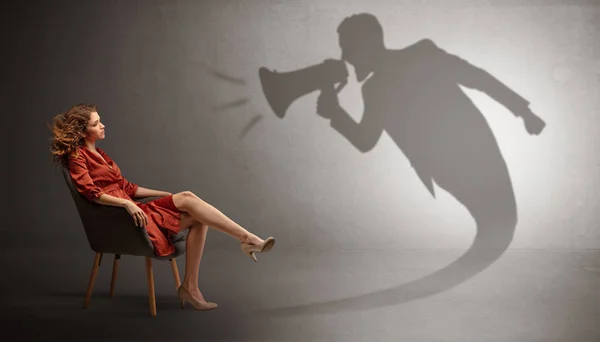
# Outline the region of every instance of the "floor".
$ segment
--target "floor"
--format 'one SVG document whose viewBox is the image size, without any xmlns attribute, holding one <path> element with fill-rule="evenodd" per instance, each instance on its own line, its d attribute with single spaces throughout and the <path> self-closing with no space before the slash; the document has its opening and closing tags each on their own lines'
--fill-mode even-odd
<svg viewBox="0 0 600 342">
<path fill-rule="evenodd" d="M 124 256 L 121 260 L 115 298 L 108 297 L 113 255 L 104 255 L 89 309 L 83 309 L 83 298 L 95 253 L 86 248 L 58 248 L 2 251 L 4 276 L 1 285 L 1 321 L 22 340 L 192 341 L 394 341 L 519 342 L 600 341 L 600 251 L 556 251 L 508 250 L 495 262 L 476 271 L 466 263 L 458 267 L 446 267 L 465 252 L 460 250 L 280 250 L 259 256 L 256 265 L 233 245 L 225 250 L 207 250 L 201 268 L 200 286 L 206 298 L 219 303 L 219 309 L 207 312 L 195 312 L 189 304 L 182 311 L 176 296 L 174 279 L 168 261 L 154 262 L 158 316 L 150 318 L 144 258 Z M 177 258 L 180 273 L 183 278 L 185 258 Z"/>
</svg>

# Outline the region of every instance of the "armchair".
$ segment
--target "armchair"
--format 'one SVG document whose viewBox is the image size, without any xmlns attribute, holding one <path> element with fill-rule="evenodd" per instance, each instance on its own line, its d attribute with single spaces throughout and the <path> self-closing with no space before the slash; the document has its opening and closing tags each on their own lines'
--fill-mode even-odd
<svg viewBox="0 0 600 342">
<path fill-rule="evenodd" d="M 173 236 L 172 242 L 177 250 L 170 255 L 161 257 L 156 255 L 146 230 L 142 227 L 137 227 L 129 214 L 122 208 L 112 206 L 102 205 L 88 201 L 83 195 L 79 193 L 73 183 L 67 168 L 62 167 L 62 172 L 76 207 L 91 249 L 96 252 L 84 302 L 84 308 L 88 308 L 97 274 L 104 254 L 114 254 L 112 275 L 109 296 L 114 297 L 116 279 L 121 255 L 143 256 L 145 259 L 149 296 L 150 314 L 156 317 L 156 304 L 154 288 L 154 278 L 152 266 L 152 260 L 169 260 L 171 265 L 177 289 L 181 283 L 175 258 L 185 253 L 186 240 L 188 231 L 183 231 Z M 157 197 L 148 197 L 143 199 L 135 198 L 141 202 L 147 202 Z"/>
</svg>

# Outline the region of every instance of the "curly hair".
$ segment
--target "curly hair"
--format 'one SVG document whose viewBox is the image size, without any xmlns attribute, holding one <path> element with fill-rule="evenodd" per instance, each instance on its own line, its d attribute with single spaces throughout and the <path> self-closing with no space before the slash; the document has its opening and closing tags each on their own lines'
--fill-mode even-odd
<svg viewBox="0 0 600 342">
<path fill-rule="evenodd" d="M 92 112 L 97 112 L 97 106 L 89 104 L 77 104 L 65 112 L 57 115 L 53 119 L 53 124 L 49 127 L 53 134 L 53 138 L 51 139 L 50 150 L 53 161 L 57 166 L 67 167 L 69 156 L 74 153 L 75 158 L 77 156 L 78 148 L 83 145 L 87 126 L 89 120 Z"/>
</svg>

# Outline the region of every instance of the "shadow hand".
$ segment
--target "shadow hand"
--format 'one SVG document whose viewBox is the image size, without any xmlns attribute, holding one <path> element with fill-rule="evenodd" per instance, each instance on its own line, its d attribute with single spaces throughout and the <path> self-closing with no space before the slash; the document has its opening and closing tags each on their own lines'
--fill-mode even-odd
<svg viewBox="0 0 600 342">
<path fill-rule="evenodd" d="M 317 114 L 325 119 L 329 119 L 333 116 L 335 112 L 339 111 L 341 108 L 337 97 L 337 93 L 333 86 L 322 89 L 320 94 L 317 100 Z"/>
<path fill-rule="evenodd" d="M 537 135 L 541 133 L 544 128 L 545 128 L 546 124 L 543 120 L 532 112 L 528 111 L 527 113 L 521 116 L 524 122 L 525 127 L 528 133 L 532 135 Z"/>
</svg>

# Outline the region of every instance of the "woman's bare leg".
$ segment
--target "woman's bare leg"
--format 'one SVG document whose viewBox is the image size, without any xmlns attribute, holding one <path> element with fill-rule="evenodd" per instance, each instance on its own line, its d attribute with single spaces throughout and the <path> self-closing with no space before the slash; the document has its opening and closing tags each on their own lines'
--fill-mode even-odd
<svg viewBox="0 0 600 342">
<path fill-rule="evenodd" d="M 190 229 L 189 230 L 186 240 L 186 262 L 184 279 L 182 285 L 192 296 L 204 302 L 206 302 L 198 286 L 199 272 L 199 268 L 205 244 L 208 227 L 204 224 L 195 220 L 192 216 L 185 212 L 181 212 L 180 230 Z"/>
<path fill-rule="evenodd" d="M 208 230 L 208 226 L 200 222 L 195 222 L 190 228 L 186 242 L 186 258 L 185 273 L 183 283 L 184 288 L 193 296 L 205 303 L 205 300 L 199 288 L 198 282 L 199 278 L 199 269 L 202 257 L 206 239 L 206 235 Z"/>
<path fill-rule="evenodd" d="M 176 207 L 181 211 L 185 211 L 197 221 L 221 231 L 237 239 L 241 242 L 252 244 L 260 244 L 265 241 L 251 233 L 229 218 L 217 209 L 204 201 L 188 190 L 173 195 L 173 201 Z"/>
</svg>

